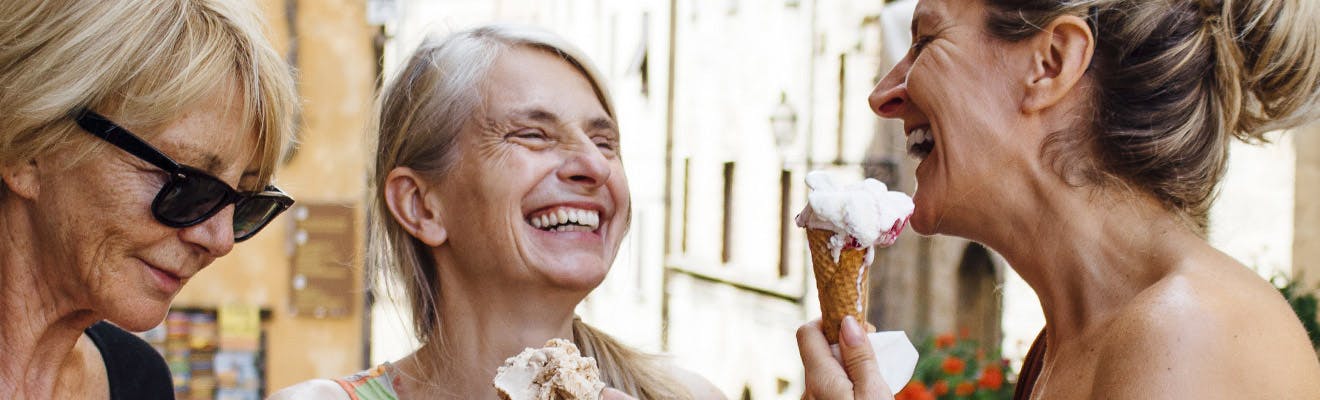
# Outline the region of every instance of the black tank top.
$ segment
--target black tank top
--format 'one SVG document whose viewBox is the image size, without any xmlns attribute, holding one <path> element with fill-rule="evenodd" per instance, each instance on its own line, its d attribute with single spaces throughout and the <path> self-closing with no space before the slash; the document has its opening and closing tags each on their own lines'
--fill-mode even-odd
<svg viewBox="0 0 1320 400">
<path fill-rule="evenodd" d="M 99 350 L 106 368 L 111 400 L 135 400 L 174 399 L 173 383 L 168 367 L 161 355 L 147 343 L 135 335 L 106 322 L 102 321 L 85 330 L 85 334 L 92 340 Z"/>
</svg>

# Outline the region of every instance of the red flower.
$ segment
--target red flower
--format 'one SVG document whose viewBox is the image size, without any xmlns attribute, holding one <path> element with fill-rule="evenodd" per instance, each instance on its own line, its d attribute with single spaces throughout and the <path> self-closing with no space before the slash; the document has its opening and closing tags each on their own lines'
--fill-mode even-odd
<svg viewBox="0 0 1320 400">
<path fill-rule="evenodd" d="M 978 384 L 980 387 L 994 391 L 999 390 L 1002 386 L 1004 379 L 1003 373 L 997 365 L 990 365 L 983 371 L 982 375 L 978 380 Z"/>
<path fill-rule="evenodd" d="M 927 389 L 925 385 L 922 382 L 914 380 L 903 388 L 899 393 L 895 395 L 895 400 L 934 400 L 935 398 Z"/>
<path fill-rule="evenodd" d="M 948 356 L 942 364 L 942 370 L 949 375 L 958 375 L 963 373 L 966 366 L 966 362 L 955 356 Z"/>
<path fill-rule="evenodd" d="M 938 380 L 932 387 L 932 392 L 936 397 L 943 396 L 949 393 L 949 387 L 947 382 L 943 380 Z"/>
<path fill-rule="evenodd" d="M 936 337 L 935 341 L 935 345 L 936 349 L 942 349 L 952 347 L 955 343 L 955 337 L 951 334 L 944 334 Z"/>
<path fill-rule="evenodd" d="M 965 381 L 958 384 L 955 389 L 955 395 L 960 396 L 970 396 L 975 392 L 976 388 L 970 381 Z"/>
</svg>

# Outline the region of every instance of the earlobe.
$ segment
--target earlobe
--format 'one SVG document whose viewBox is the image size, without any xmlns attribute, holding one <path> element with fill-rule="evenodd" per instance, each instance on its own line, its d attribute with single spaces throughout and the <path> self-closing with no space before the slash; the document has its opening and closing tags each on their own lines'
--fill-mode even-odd
<svg viewBox="0 0 1320 400">
<path fill-rule="evenodd" d="M 3 184 L 8 191 L 13 193 L 17 196 L 27 199 L 32 200 L 36 199 L 40 192 L 40 181 L 38 178 L 38 169 L 35 160 L 19 161 L 16 164 L 0 166 L 0 184 Z"/>
<path fill-rule="evenodd" d="M 447 242 L 447 234 L 439 204 L 430 195 L 431 184 L 414 170 L 406 167 L 397 167 L 389 173 L 385 179 L 384 190 L 386 204 L 394 219 L 411 235 L 431 247 L 437 247 Z"/>
<path fill-rule="evenodd" d="M 1074 16 L 1064 16 L 1056 19 L 1034 38 L 1030 40 L 1033 56 L 1031 74 L 1027 83 L 1027 93 L 1022 106 L 1024 112 L 1037 112 L 1056 105 L 1073 92 L 1089 67 L 1094 50 L 1094 41 L 1089 25 L 1081 18 Z"/>
</svg>

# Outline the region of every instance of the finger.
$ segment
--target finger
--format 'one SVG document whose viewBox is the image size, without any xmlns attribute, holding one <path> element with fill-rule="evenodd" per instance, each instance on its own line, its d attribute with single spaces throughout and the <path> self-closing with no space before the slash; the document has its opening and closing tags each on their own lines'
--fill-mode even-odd
<svg viewBox="0 0 1320 400">
<path fill-rule="evenodd" d="M 889 399 L 893 396 L 880 371 L 877 359 L 862 327 L 853 317 L 849 316 L 844 319 L 840 329 L 840 350 L 847 375 L 852 384 L 852 391 L 855 399 Z"/>
<path fill-rule="evenodd" d="M 605 388 L 601 394 L 601 399 L 604 400 L 637 400 L 637 399 L 622 392 L 618 390 L 611 388 Z"/>
<path fill-rule="evenodd" d="M 853 398 L 852 384 L 848 379 L 846 372 L 841 364 L 833 357 L 828 343 L 820 326 L 820 320 L 815 320 L 800 327 L 797 332 L 797 337 L 800 355 L 803 361 L 806 393 L 804 397 L 810 399 L 828 400 Z"/>
</svg>

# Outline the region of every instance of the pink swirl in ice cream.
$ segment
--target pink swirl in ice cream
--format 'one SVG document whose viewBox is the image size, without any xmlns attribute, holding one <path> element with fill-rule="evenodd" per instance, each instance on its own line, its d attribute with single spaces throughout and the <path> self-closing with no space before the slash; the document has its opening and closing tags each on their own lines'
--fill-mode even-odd
<svg viewBox="0 0 1320 400">
<path fill-rule="evenodd" d="M 838 186 L 827 172 L 813 171 L 806 176 L 806 183 L 812 191 L 808 196 L 808 204 L 796 218 L 798 227 L 828 230 L 835 232 L 829 243 L 836 263 L 840 253 L 845 248 L 867 248 L 866 264 L 870 264 L 873 257 L 873 246 L 887 247 L 894 243 L 914 210 L 913 200 L 903 192 L 889 191 L 884 183 L 869 178 L 846 186 Z"/>
</svg>

